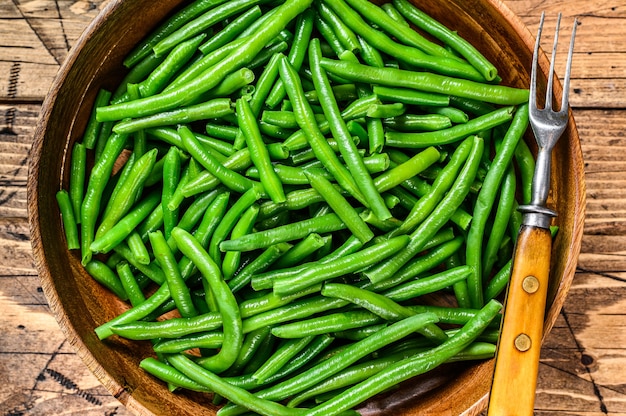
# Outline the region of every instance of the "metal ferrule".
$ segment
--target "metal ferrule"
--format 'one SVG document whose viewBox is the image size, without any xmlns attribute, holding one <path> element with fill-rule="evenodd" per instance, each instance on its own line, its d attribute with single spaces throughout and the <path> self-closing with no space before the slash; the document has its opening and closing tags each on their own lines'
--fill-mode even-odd
<svg viewBox="0 0 626 416">
<path fill-rule="evenodd" d="M 550 228 L 551 219 L 557 215 L 556 212 L 544 206 L 536 205 L 523 205 L 519 206 L 518 210 L 523 213 L 522 225 L 529 226 L 537 227 L 546 229 Z"/>
</svg>

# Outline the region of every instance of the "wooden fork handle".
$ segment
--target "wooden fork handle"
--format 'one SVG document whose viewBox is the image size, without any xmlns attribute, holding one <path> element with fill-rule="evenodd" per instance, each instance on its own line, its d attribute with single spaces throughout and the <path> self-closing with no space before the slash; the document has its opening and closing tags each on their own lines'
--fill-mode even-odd
<svg viewBox="0 0 626 416">
<path fill-rule="evenodd" d="M 543 332 L 543 326 L 549 277 L 552 237 L 549 229 L 533 226 L 522 226 L 519 233 L 514 255 L 512 273 L 506 297 L 503 320 L 496 358 L 494 376 L 490 396 L 488 416 L 524 416 L 533 414 L 539 361 Z"/>
</svg>

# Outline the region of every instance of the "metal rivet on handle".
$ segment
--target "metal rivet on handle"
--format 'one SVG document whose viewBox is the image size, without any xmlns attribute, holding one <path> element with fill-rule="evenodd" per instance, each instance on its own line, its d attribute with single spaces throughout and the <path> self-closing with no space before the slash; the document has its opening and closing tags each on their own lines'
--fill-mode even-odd
<svg viewBox="0 0 626 416">
<path fill-rule="evenodd" d="M 522 333 L 515 338 L 514 343 L 515 347 L 521 352 L 523 352 L 527 351 L 531 348 L 532 344 L 532 342 L 531 338 L 527 335 L 523 333 Z"/>
<path fill-rule="evenodd" d="M 530 275 L 526 277 L 525 277 L 523 281 L 522 282 L 522 287 L 524 291 L 530 294 L 531 294 L 535 293 L 539 288 L 539 284 L 540 286 L 539 280 L 534 276 Z"/>
</svg>

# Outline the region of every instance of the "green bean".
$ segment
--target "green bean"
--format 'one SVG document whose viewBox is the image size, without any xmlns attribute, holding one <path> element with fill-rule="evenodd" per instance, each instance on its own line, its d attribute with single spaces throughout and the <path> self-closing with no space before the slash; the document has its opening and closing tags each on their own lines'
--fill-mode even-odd
<svg viewBox="0 0 626 416">
<path fill-rule="evenodd" d="M 190 4 L 174 14 L 164 22 L 159 25 L 152 33 L 135 46 L 135 47 L 126 57 L 123 62 L 124 66 L 129 68 L 133 67 L 141 60 L 152 53 L 152 48 L 162 39 L 182 26 L 195 17 L 209 9 L 225 2 L 225 0 L 202 0 Z"/>
<path fill-rule="evenodd" d="M 437 291 L 450 286 L 456 282 L 467 278 L 471 272 L 470 266 L 464 265 L 440 273 L 401 284 L 383 292 L 386 297 L 396 301 L 402 301 L 415 298 L 419 296 Z"/>
<path fill-rule="evenodd" d="M 214 8 L 207 11 L 190 21 L 161 40 L 153 46 L 152 51 L 158 56 L 165 53 L 181 42 L 189 38 L 197 35 L 203 32 L 215 24 L 248 8 L 257 4 L 259 0 L 235 0 L 226 2 Z"/>
<path fill-rule="evenodd" d="M 174 368 L 152 357 L 148 357 L 143 359 L 139 364 L 139 367 L 154 376 L 167 383 L 176 387 L 181 387 L 189 390 L 203 392 L 211 392 L 208 388 L 192 380 Z"/>
<path fill-rule="evenodd" d="M 391 189 L 424 170 L 431 165 L 439 160 L 440 154 L 436 148 L 431 146 L 424 149 L 403 163 L 396 166 L 382 173 L 375 178 L 374 182 L 376 189 L 382 192 Z"/>
<path fill-rule="evenodd" d="M 262 122 L 288 129 L 293 129 L 298 128 L 298 124 L 295 115 L 292 111 L 288 111 L 280 110 L 282 111 L 272 110 L 264 110 L 261 115 L 261 120 Z M 315 114 L 314 116 L 318 124 L 326 120 L 326 117 L 322 114 Z"/>
<path fill-rule="evenodd" d="M 222 182 L 226 186 L 235 191 L 244 192 L 255 185 L 254 182 L 244 177 L 220 163 L 210 154 L 206 152 L 193 133 L 187 126 L 182 125 L 178 127 L 178 132 L 183 140 L 186 150 L 208 171 Z"/>
<path fill-rule="evenodd" d="M 77 142 L 73 145 L 70 166 L 69 190 L 68 191 L 74 217 L 77 224 L 80 223 L 81 209 L 84 194 L 84 190 L 86 178 L 86 170 L 87 150 L 85 145 L 81 142 Z"/>
<path fill-rule="evenodd" d="M 84 266 L 86 270 L 94 279 L 96 281 L 111 291 L 119 298 L 122 300 L 127 300 L 128 296 L 119 278 L 115 272 L 104 263 L 98 260 L 92 260 L 85 264 Z"/>
<path fill-rule="evenodd" d="M 105 233 L 97 238 L 91 243 L 89 248 L 90 252 L 101 253 L 107 253 L 129 236 L 142 221 L 159 205 L 161 196 L 159 191 L 153 191 L 144 198 L 119 221 Z"/>
<path fill-rule="evenodd" d="M 131 209 L 142 189 L 146 180 L 152 169 L 156 160 L 157 153 L 157 149 L 153 149 L 142 156 L 134 163 L 131 166 L 126 177 L 116 193 L 112 195 L 108 202 L 102 219 L 96 231 L 95 238 L 97 239 L 108 231 Z"/>
<path fill-rule="evenodd" d="M 248 333 L 245 337 L 239 354 L 235 362 L 228 371 L 228 374 L 240 374 L 248 365 L 252 360 L 256 360 L 258 355 L 265 354 L 267 353 L 260 348 L 266 348 L 267 346 L 266 340 L 272 338 L 271 329 L 270 327 L 264 327 Z"/>
<path fill-rule="evenodd" d="M 310 316 L 313 314 L 328 311 L 326 310 L 337 309 L 347 305 L 349 303 L 339 299 L 331 299 L 318 296 L 287 302 L 280 306 L 268 310 L 264 312 L 257 313 L 243 320 L 243 331 L 246 333 L 265 326 L 296 320 Z"/>
<path fill-rule="evenodd" d="M 284 81 L 286 91 L 294 105 L 296 115 L 298 122 L 302 129 L 306 138 L 317 157 L 331 173 L 339 184 L 354 197 L 361 201 L 364 199 L 353 178 L 347 168 L 339 161 L 337 156 L 327 143 L 325 138 L 320 131 L 315 121 L 313 113 L 304 95 L 299 77 L 294 68 L 283 58 L 280 63 L 279 68 L 279 72 Z"/>
<path fill-rule="evenodd" d="M 484 147 L 484 142 L 478 135 L 471 138 L 472 148 L 465 164 L 450 190 L 431 213 L 411 234 L 411 240 L 405 248 L 389 259 L 366 271 L 365 275 L 374 283 L 383 281 L 394 274 L 416 254 L 420 251 L 426 241 L 435 234 L 464 200 L 476 175 Z"/>
<path fill-rule="evenodd" d="M 277 337 L 289 339 L 298 339 L 302 337 L 313 336 L 362 327 L 379 323 L 383 320 L 377 315 L 365 310 L 354 310 L 324 315 L 305 320 L 301 320 L 296 322 L 283 324 L 272 328 L 272 334 Z"/>
<path fill-rule="evenodd" d="M 237 358 L 243 339 L 241 318 L 236 300 L 232 292 L 222 278 L 221 273 L 217 265 L 211 258 L 195 237 L 180 228 L 174 228 L 172 234 L 181 252 L 192 260 L 208 283 L 216 299 L 219 312 L 222 317 L 224 337 L 223 346 L 217 354 L 202 359 L 202 366 L 215 372 L 222 372 L 229 368 Z"/>
<path fill-rule="evenodd" d="M 233 51 L 245 43 L 248 39 L 242 39 L 238 40 L 235 40 L 209 53 L 194 61 L 180 72 L 169 84 L 163 91 L 165 93 L 174 91 L 192 80 L 214 65 L 215 65 L 225 58 Z M 208 91 L 215 89 L 221 83 L 221 79 L 211 88 Z"/>
<path fill-rule="evenodd" d="M 516 183 L 516 176 L 513 167 L 509 166 L 506 174 L 502 181 L 500 190 L 499 199 L 488 238 L 487 238 L 482 260 L 482 274 L 483 284 L 487 283 L 493 271 L 493 267 L 496 261 L 501 244 L 505 236 L 515 201 Z"/>
<path fill-rule="evenodd" d="M 270 400 L 280 400 L 310 388 L 320 381 L 342 370 L 363 357 L 411 333 L 427 324 L 436 322 L 436 316 L 427 313 L 410 317 L 393 324 L 374 335 L 363 340 L 350 345 L 342 351 L 313 367 L 291 378 L 266 389 L 261 390 L 256 393 L 257 397 Z M 223 411 L 222 416 L 237 414 Z"/>
<path fill-rule="evenodd" d="M 441 264 L 447 258 L 459 250 L 464 242 L 463 238 L 459 236 L 448 242 L 442 244 L 430 250 L 427 254 L 417 257 L 405 265 L 403 269 L 391 277 L 378 283 L 374 283 L 369 289 L 378 292 L 394 287 L 403 282 L 412 279 L 420 274 L 432 269 Z"/>
<path fill-rule="evenodd" d="M 326 42 L 322 45 L 326 45 L 337 57 L 341 56 L 346 49 L 335 32 L 332 27 L 327 21 L 323 19 L 317 14 L 316 15 L 314 21 L 315 26 L 321 37 Z"/>
<path fill-rule="evenodd" d="M 280 269 L 290 267 L 298 264 L 324 245 L 327 239 L 328 238 L 323 237 L 316 233 L 311 233 L 292 247 L 279 258 L 274 265 L 274 269 Z"/>
<path fill-rule="evenodd" d="M 356 404 L 402 381 L 423 373 L 443 363 L 461 351 L 474 339 L 479 335 L 500 310 L 502 305 L 496 301 L 487 304 L 478 315 L 465 325 L 462 330 L 442 344 L 425 352 L 397 362 L 361 383 L 349 389 L 345 392 L 309 411 L 310 415 L 321 415 L 334 414 L 350 408 Z"/>
<path fill-rule="evenodd" d="M 259 5 L 255 5 L 234 19 L 204 43 L 197 48 L 205 55 L 223 46 L 234 39 L 239 35 L 251 24 L 263 15 Z"/>
<path fill-rule="evenodd" d="M 187 123 L 199 120 L 222 117 L 222 116 L 233 113 L 232 102 L 227 98 L 216 98 L 205 102 L 176 109 L 144 117 L 122 121 L 118 123 L 113 127 L 113 131 L 122 134 L 129 134 L 139 130 L 153 127 L 157 127 L 180 123 Z"/>
<path fill-rule="evenodd" d="M 225 380 L 234 385 L 248 390 L 272 383 L 283 378 L 301 368 L 310 362 L 322 352 L 333 342 L 334 338 L 327 335 L 321 335 L 314 338 L 303 350 L 299 352 L 285 365 L 280 368 L 276 373 L 271 375 L 263 382 L 253 377 L 252 374 L 246 374 L 242 376 L 234 377 L 226 377 Z M 233 404 L 224 406 L 227 408 Z"/>
<path fill-rule="evenodd" d="M 372 88 L 374 94 L 380 98 L 384 102 L 399 102 L 414 105 L 420 105 L 434 107 L 438 107 L 447 106 L 449 103 L 449 96 L 442 94 L 425 92 L 403 88 L 392 87 L 388 87 L 380 85 L 374 85 Z"/>
<path fill-rule="evenodd" d="M 343 21 L 337 14 L 324 3 L 320 2 L 317 6 L 317 10 L 319 17 L 327 23 L 333 31 L 342 45 L 344 49 L 355 53 L 359 53 L 361 47 L 356 35 Z"/>
<path fill-rule="evenodd" d="M 346 227 L 342 220 L 335 214 L 328 214 L 323 216 L 303 220 L 286 225 L 267 230 L 259 231 L 240 237 L 234 240 L 224 240 L 219 245 L 220 250 L 225 251 L 235 250 L 244 251 L 254 250 L 260 248 L 264 248 L 277 243 L 301 239 L 314 232 L 319 233 L 327 233 L 343 229 Z"/>
<path fill-rule="evenodd" d="M 380 104 L 374 105 L 369 108 L 367 112 L 367 116 L 371 118 L 389 118 L 398 117 L 404 114 L 406 110 L 405 104 L 401 103 L 390 103 L 388 104 Z"/>
<path fill-rule="evenodd" d="M 275 374 L 289 361 L 308 346 L 315 338 L 314 336 L 306 336 L 298 339 L 288 340 L 274 352 L 269 359 L 262 364 L 252 375 L 252 377 L 262 383 L 269 377 Z"/>
<path fill-rule="evenodd" d="M 398 229 L 391 234 L 394 235 L 411 232 L 427 217 L 441 200 L 454 183 L 459 171 L 469 155 L 472 145 L 472 139 L 466 139 L 456 148 L 450 160 L 434 181 L 427 194 L 423 195 L 412 208 Z"/>
<path fill-rule="evenodd" d="M 383 124 L 387 127 L 398 131 L 407 132 L 443 130 L 452 126 L 452 121 L 448 116 L 440 114 L 404 114 L 402 115 L 383 119 Z"/>
<path fill-rule="evenodd" d="M 249 263 L 227 283 L 233 292 L 237 292 L 250 283 L 253 276 L 267 269 L 288 250 L 290 249 L 291 245 L 287 243 L 280 243 L 270 246 Z"/>
<path fill-rule="evenodd" d="M 208 251 L 212 259 L 217 265 L 221 265 L 222 261 L 220 251 L 220 244 L 225 241 L 228 235 L 232 230 L 243 213 L 249 208 L 258 200 L 260 199 L 261 195 L 255 188 L 251 188 L 239 197 L 227 211 L 221 221 L 216 228 L 209 243 Z M 238 238 L 245 238 L 252 234 L 245 234 L 238 237 Z M 225 251 L 232 251 L 230 250 L 222 250 Z"/>
<path fill-rule="evenodd" d="M 326 283 L 322 289 L 321 294 L 324 296 L 343 299 L 352 303 L 371 312 L 377 316 L 388 321 L 396 321 L 416 314 L 408 308 L 400 305 L 389 298 L 367 290 L 350 285 L 339 283 Z"/>
<path fill-rule="evenodd" d="M 175 301 L 176 306 L 182 317 L 191 317 L 199 315 L 192 301 L 189 290 L 180 274 L 176 260 L 162 232 L 156 231 L 149 234 L 150 241 L 154 252 L 155 258 L 163 271 L 168 285 L 170 289 L 171 298 Z"/>
<path fill-rule="evenodd" d="M 470 120 L 468 114 L 461 110 L 455 107 L 449 106 L 434 107 L 430 106 L 420 106 L 419 108 L 423 111 L 444 116 L 449 118 L 451 122 L 459 124 L 465 123 Z"/>
<path fill-rule="evenodd" d="M 408 64 L 430 71 L 477 81 L 485 80 L 481 74 L 468 64 L 455 57 L 449 57 L 450 53 L 442 52 L 449 56 L 432 55 L 412 46 L 403 45 L 394 41 L 384 33 L 376 30 L 363 20 L 359 14 L 342 0 L 332 1 L 323 0 L 325 4 L 335 11 L 356 34 L 362 37 L 374 47 Z M 384 29 L 402 31 L 403 38 L 415 38 L 420 36 L 410 28 L 399 25 L 376 6 L 369 4 L 375 7 L 377 12 L 375 18 L 377 24 L 389 23 Z M 359 12 L 369 12 L 368 7 L 364 4 L 359 4 Z M 356 1 L 351 1 L 351 6 L 355 6 Z M 433 48 L 443 49 L 434 44 Z"/>
<path fill-rule="evenodd" d="M 115 322 L 109 328 L 112 332 L 124 338 L 136 340 L 169 339 L 174 339 L 183 336 L 211 331 L 221 327 L 223 325 L 222 318 L 219 313 L 213 312 L 189 318 L 176 317 L 161 321 L 151 321 L 135 320 L 128 322 Z"/>
<path fill-rule="evenodd" d="M 231 230 L 231 238 L 235 238 L 250 233 L 252 230 L 259 211 L 259 205 L 253 204 L 243 212 Z M 222 262 L 222 271 L 225 280 L 230 280 L 235 274 L 240 265 L 241 256 L 241 252 L 237 251 L 229 251 L 224 254 Z"/>
<path fill-rule="evenodd" d="M 531 151 L 527 144 L 524 140 L 520 140 L 514 154 L 517 165 L 520 171 L 521 188 L 522 196 L 522 204 L 529 204 L 531 200 L 532 190 L 532 180 L 534 175 L 535 165 L 535 160 Z"/>
<path fill-rule="evenodd" d="M 238 131 L 238 128 L 233 126 L 218 124 L 211 122 L 206 122 L 205 127 L 206 133 L 210 136 L 220 139 L 225 140 L 232 142 L 234 141 Z M 257 83 L 258 86 L 258 80 Z"/>
<path fill-rule="evenodd" d="M 87 187 L 81 208 L 81 245 L 82 263 L 85 264 L 89 262 L 92 256 L 92 252 L 90 247 L 94 239 L 96 222 L 99 214 L 101 199 L 115 162 L 124 147 L 127 140 L 127 135 L 113 134 L 107 142 L 106 146 L 101 156 L 95 163 L 91 171 Z"/>
<path fill-rule="evenodd" d="M 320 97 L 320 103 L 329 122 L 331 132 L 337 140 L 340 151 L 351 175 L 360 191 L 363 195 L 369 207 L 379 219 L 384 220 L 391 218 L 391 214 L 387 208 L 364 164 L 363 159 L 359 156 L 355 145 L 340 112 L 337 101 L 333 99 L 332 88 L 324 70 L 320 66 L 321 52 L 318 39 L 313 39 L 309 46 L 309 59 L 315 87 Z"/>
<path fill-rule="evenodd" d="M 380 262 L 401 250 L 407 245 L 409 240 L 408 236 L 398 236 L 367 247 L 355 253 L 347 255 L 330 263 L 315 264 L 308 267 L 296 276 L 290 278 L 274 279 L 273 284 L 273 290 L 280 296 L 292 294 L 307 287 L 311 286 L 336 277 L 362 270 L 371 265 Z"/>
<path fill-rule="evenodd" d="M 271 40 L 275 38 L 285 25 L 310 6 L 312 0 L 289 0 L 275 8 L 275 12 L 253 36 L 253 41 L 245 42 L 245 46 L 239 46 L 225 58 L 208 68 L 197 77 L 174 90 L 130 102 L 97 108 L 97 117 L 98 121 L 109 121 L 120 120 L 124 118 L 136 118 L 172 109 L 201 95 L 215 86 L 228 74 L 244 66 Z"/>
<path fill-rule="evenodd" d="M 512 271 L 512 260 L 509 260 L 490 280 L 485 287 L 484 291 L 483 298 L 487 301 L 494 299 L 502 293 L 505 289 L 509 281 Z"/>
<path fill-rule="evenodd" d="M 466 251 L 466 263 L 473 267 L 473 273 L 468 279 L 468 286 L 471 306 L 475 308 L 481 307 L 483 303 L 482 296 L 483 292 L 482 283 L 482 250 L 485 227 L 490 214 L 502 180 L 514 155 L 515 150 L 528 124 L 528 106 L 524 105 L 519 107 L 495 156 L 487 173 L 473 209 L 473 219 L 467 237 L 468 241 Z"/>
<path fill-rule="evenodd" d="M 260 180 L 265 190 L 274 203 L 283 203 L 286 199 L 282 184 L 271 163 L 269 154 L 261 136 L 256 119 L 247 101 L 243 99 L 238 99 L 236 103 L 237 113 L 240 128 L 244 133 L 245 140 L 247 145 L 250 150 L 250 156 L 254 165 L 260 171 Z"/>
<path fill-rule="evenodd" d="M 515 111 L 515 107 L 503 107 L 491 113 L 471 119 L 467 123 L 455 125 L 446 129 L 430 132 L 418 132 L 414 133 L 396 132 L 390 131 L 386 133 L 386 143 L 390 146 L 408 148 L 419 148 L 427 146 L 449 144 L 465 138 L 470 135 L 501 125 L 511 120 Z"/>
<path fill-rule="evenodd" d="M 225 381 L 220 377 L 202 367 L 183 355 L 177 354 L 168 356 L 168 361 L 183 374 L 198 383 L 205 386 L 210 390 L 222 396 L 226 397 L 230 401 L 245 406 L 251 410 L 264 415 L 273 415 L 277 416 L 290 415 L 300 415 L 301 412 L 289 409 L 282 405 L 268 400 L 259 399 L 253 394 L 243 389 L 234 386 Z"/>
<path fill-rule="evenodd" d="M 124 261 L 120 261 L 116 267 L 116 271 L 124 290 L 127 295 L 130 302 L 133 307 L 138 305 L 145 301 L 145 297 L 138 282 L 133 273 L 128 262 Z"/>
<path fill-rule="evenodd" d="M 96 109 L 101 106 L 107 105 L 111 98 L 112 92 L 102 87 L 97 93 L 94 100 L 93 109 L 90 115 L 85 128 L 85 132 L 83 135 L 83 142 L 86 149 L 94 149 L 102 128 L 102 124 L 96 119 Z"/>
<path fill-rule="evenodd" d="M 162 285 L 165 281 L 165 277 L 160 267 L 154 262 L 146 264 L 141 263 L 134 255 L 126 243 L 123 242 L 116 245 L 113 249 L 116 255 L 127 261 L 140 272 L 151 280 L 160 285 Z"/>
<path fill-rule="evenodd" d="M 517 105 L 528 101 L 528 90 L 499 85 L 484 84 L 476 81 L 450 77 L 433 73 L 412 71 L 387 67 L 383 68 L 377 68 L 351 62 L 332 60 L 324 57 L 320 63 L 323 68 L 330 72 L 354 82 L 376 83 L 387 87 L 400 87 L 435 93 L 453 95 L 465 98 L 470 98 L 484 101 L 488 103 L 507 105 Z"/>
<path fill-rule="evenodd" d="M 200 242 L 203 247 L 207 246 L 213 234 L 220 223 L 221 222 L 226 211 L 230 195 L 228 192 L 220 192 L 211 203 L 206 210 L 203 215 L 199 225 L 192 234 Z M 181 272 L 183 279 L 189 279 L 195 268 L 194 264 L 187 256 L 180 259 L 178 266 Z M 178 228 L 186 229 L 185 228 L 178 226 Z M 185 230 L 189 232 L 191 230 Z"/>
<path fill-rule="evenodd" d="M 63 228 L 66 240 L 66 245 L 69 250 L 75 250 L 80 249 L 80 242 L 78 229 L 69 194 L 66 190 L 59 190 L 56 194 L 57 203 L 60 211 L 63 224 Z"/>
<path fill-rule="evenodd" d="M 197 98 L 194 102 L 200 102 L 208 100 L 231 96 L 231 95 L 238 94 L 245 96 L 247 88 L 254 88 L 251 84 L 255 78 L 255 74 L 252 67 L 253 63 L 250 63 L 250 66 L 238 69 L 225 77 L 217 86 Z"/>
<path fill-rule="evenodd" d="M 306 54 L 308 44 L 312 34 L 314 13 L 312 9 L 307 9 L 297 18 L 296 25 L 296 30 L 291 49 L 286 58 L 289 63 L 296 71 L 300 70 Z M 268 95 L 265 103 L 269 108 L 273 108 L 281 102 L 286 93 L 283 78 L 277 80 L 272 90 Z"/>
<path fill-rule="evenodd" d="M 174 48 L 168 53 L 166 58 L 149 74 L 147 78 L 138 84 L 139 92 L 141 97 L 146 97 L 159 92 L 164 89 L 171 78 L 179 70 L 191 59 L 198 49 L 198 47 L 207 34 L 200 34 L 183 42 L 182 42 Z"/>
<path fill-rule="evenodd" d="M 374 237 L 374 234 L 365 222 L 361 218 L 354 208 L 350 204 L 332 185 L 329 181 L 319 174 L 313 169 L 304 171 L 312 187 L 320 193 L 324 199 L 352 233 L 364 243 L 365 243 Z"/>
<path fill-rule="evenodd" d="M 144 264 L 150 264 L 150 258 L 148 250 L 140 234 L 136 231 L 132 231 L 126 239 L 126 242 L 133 255 L 139 263 Z"/>
<path fill-rule="evenodd" d="M 413 4 L 406 0 L 394 0 L 393 4 L 396 6 L 400 13 L 419 28 L 450 47 L 462 56 L 480 72 L 487 81 L 491 81 L 495 79 L 497 75 L 497 70 L 494 65 L 490 62 L 469 42 L 463 38 L 455 31 L 451 30 L 428 15 L 420 10 Z"/>
<path fill-rule="evenodd" d="M 221 347 L 223 340 L 223 334 L 220 332 L 202 332 L 200 333 L 187 335 L 179 338 L 167 339 L 162 339 L 155 343 L 153 347 L 155 352 L 163 354 L 168 354 L 177 353 L 196 348 L 201 348 L 216 349 Z"/>
</svg>

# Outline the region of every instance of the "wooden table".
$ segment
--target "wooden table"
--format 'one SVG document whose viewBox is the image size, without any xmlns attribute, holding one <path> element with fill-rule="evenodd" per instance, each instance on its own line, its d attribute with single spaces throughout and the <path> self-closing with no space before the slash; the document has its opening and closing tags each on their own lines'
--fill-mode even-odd
<svg viewBox="0 0 626 416">
<path fill-rule="evenodd" d="M 568 26 L 575 15 L 580 22 L 574 59 L 571 102 L 579 129 L 585 160 L 588 205 L 584 239 L 577 273 L 566 304 L 542 351 L 536 406 L 536 415 L 626 415 L 626 176 L 626 0 L 505 0 L 506 4 L 523 19 L 534 34 L 543 9 L 551 18 L 561 9 Z M 128 411 L 102 387 L 68 346 L 48 308 L 32 260 L 26 206 L 26 185 L 29 149 L 42 100 L 57 70 L 80 33 L 103 5 L 102 0 L 0 0 L 0 245 L 0 310 L 3 314 L 0 332 L 0 415 L 128 415 Z"/>
</svg>

